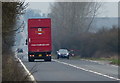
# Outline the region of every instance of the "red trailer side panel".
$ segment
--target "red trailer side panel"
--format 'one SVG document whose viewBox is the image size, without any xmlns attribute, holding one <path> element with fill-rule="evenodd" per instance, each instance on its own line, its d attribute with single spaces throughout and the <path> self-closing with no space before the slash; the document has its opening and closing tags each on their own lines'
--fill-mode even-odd
<svg viewBox="0 0 120 83">
<path fill-rule="evenodd" d="M 50 18 L 46 18 L 44 19 L 29 19 L 28 22 L 28 51 L 31 52 L 47 52 L 51 51 L 52 47 L 51 42 L 51 19 Z"/>
</svg>

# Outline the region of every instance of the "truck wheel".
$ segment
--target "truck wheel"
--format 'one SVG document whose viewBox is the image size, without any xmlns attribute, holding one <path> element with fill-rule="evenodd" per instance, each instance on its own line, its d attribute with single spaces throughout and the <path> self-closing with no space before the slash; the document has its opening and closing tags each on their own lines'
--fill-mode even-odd
<svg viewBox="0 0 120 83">
<path fill-rule="evenodd" d="M 69 56 L 66 58 L 69 59 Z"/>
<path fill-rule="evenodd" d="M 51 61 L 51 59 L 46 60 L 49 61 Z"/>
<path fill-rule="evenodd" d="M 46 61 L 51 61 L 51 57 L 47 57 L 43 60 Z"/>
<path fill-rule="evenodd" d="M 34 58 L 30 58 L 29 56 L 28 61 L 30 62 L 34 62 Z"/>
<path fill-rule="evenodd" d="M 57 56 L 57 59 L 59 59 L 59 56 Z"/>
</svg>

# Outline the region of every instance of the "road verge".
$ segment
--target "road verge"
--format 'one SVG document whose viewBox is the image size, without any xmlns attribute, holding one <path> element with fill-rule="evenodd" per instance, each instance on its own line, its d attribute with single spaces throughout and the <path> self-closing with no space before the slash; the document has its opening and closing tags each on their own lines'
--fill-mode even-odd
<svg viewBox="0 0 120 83">
<path fill-rule="evenodd" d="M 34 77 L 26 67 L 23 63 L 19 58 L 17 58 L 20 63 L 24 69 L 26 73 L 27 76 L 29 76 L 31 82 L 32 81 L 33 83 L 37 83 Z"/>
</svg>

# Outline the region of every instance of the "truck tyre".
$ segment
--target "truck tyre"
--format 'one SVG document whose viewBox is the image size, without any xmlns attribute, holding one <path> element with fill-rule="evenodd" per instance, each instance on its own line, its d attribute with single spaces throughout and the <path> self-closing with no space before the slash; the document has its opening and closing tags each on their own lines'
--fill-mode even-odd
<svg viewBox="0 0 120 83">
<path fill-rule="evenodd" d="M 51 59 L 46 60 L 49 61 L 51 61 Z"/>
<path fill-rule="evenodd" d="M 57 56 L 57 59 L 59 59 L 59 56 Z"/>
<path fill-rule="evenodd" d="M 69 59 L 69 56 L 66 58 Z"/>
<path fill-rule="evenodd" d="M 34 58 L 30 58 L 29 56 L 28 61 L 30 62 L 34 62 Z"/>
<path fill-rule="evenodd" d="M 51 61 L 51 57 L 47 57 L 43 59 L 45 60 L 43 61 Z"/>
</svg>

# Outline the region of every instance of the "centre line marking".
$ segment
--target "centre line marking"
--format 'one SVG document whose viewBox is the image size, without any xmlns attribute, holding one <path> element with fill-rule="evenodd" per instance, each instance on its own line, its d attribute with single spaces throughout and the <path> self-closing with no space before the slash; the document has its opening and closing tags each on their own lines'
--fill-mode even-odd
<svg viewBox="0 0 120 83">
<path fill-rule="evenodd" d="M 88 70 L 84 68 L 80 67 L 67 63 L 63 62 L 53 59 L 52 58 L 53 61 L 66 65 L 79 69 L 85 71 L 96 74 L 102 76 L 115 80 L 120 80 L 120 79 L 110 76 L 97 72 L 90 70 Z"/>
</svg>

